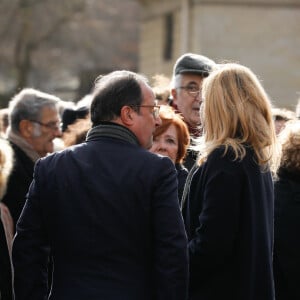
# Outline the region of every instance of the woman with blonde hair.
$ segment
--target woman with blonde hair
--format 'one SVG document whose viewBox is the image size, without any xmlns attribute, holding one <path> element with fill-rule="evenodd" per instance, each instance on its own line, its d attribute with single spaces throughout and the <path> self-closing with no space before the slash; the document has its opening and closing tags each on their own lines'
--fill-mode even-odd
<svg viewBox="0 0 300 300">
<path fill-rule="evenodd" d="M 204 81 L 202 93 L 204 97 L 200 112 L 203 129 L 203 135 L 197 149 L 199 150 L 198 167 L 192 171 L 191 179 L 187 184 L 183 201 L 183 214 L 189 241 L 190 267 L 190 299 L 229 299 L 233 300 L 274 299 L 274 291 L 272 262 L 273 228 L 273 202 L 274 198 L 272 173 L 275 174 L 279 164 L 280 150 L 276 138 L 270 100 L 255 74 L 247 67 L 234 63 L 221 65 Z"/>
</svg>

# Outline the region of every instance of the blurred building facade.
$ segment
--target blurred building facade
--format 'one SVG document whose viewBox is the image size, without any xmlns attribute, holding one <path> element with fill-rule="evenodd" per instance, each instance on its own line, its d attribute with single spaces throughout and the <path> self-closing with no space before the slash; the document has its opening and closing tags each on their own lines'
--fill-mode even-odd
<svg viewBox="0 0 300 300">
<path fill-rule="evenodd" d="M 205 55 L 220 63 L 226 61 L 234 61 L 248 66 L 258 75 L 275 106 L 288 108 L 294 110 L 300 94 L 300 0 L 211 0 L 139 0 L 141 8 L 139 51 L 139 71 L 150 77 L 159 72 L 171 77 L 174 61 L 184 52 L 193 52 Z"/>
</svg>

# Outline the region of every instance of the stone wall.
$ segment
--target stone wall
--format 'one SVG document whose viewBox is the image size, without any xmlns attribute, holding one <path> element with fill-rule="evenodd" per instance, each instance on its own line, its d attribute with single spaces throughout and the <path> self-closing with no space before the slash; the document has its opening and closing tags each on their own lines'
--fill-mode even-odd
<svg viewBox="0 0 300 300">
<path fill-rule="evenodd" d="M 188 1 L 189 7 L 187 22 L 189 26 L 185 37 L 186 43 L 184 52 L 194 52 L 203 54 L 218 62 L 227 61 L 235 61 L 250 67 L 260 78 L 267 92 L 270 96 L 275 106 L 294 109 L 300 96 L 300 1 L 280 1 L 276 0 L 258 1 L 248 1 L 244 0 L 236 1 L 196 1 Z M 140 30 L 139 71 L 150 77 L 157 73 L 162 73 L 170 77 L 173 65 L 176 59 L 182 52 L 183 31 L 182 30 L 183 18 L 180 5 L 185 1 L 175 1 L 165 0 L 163 1 L 150 1 L 142 6 L 142 13 Z M 163 56 L 164 34 L 164 14 L 172 12 L 174 17 L 173 58 L 168 61 L 164 61 Z"/>
</svg>

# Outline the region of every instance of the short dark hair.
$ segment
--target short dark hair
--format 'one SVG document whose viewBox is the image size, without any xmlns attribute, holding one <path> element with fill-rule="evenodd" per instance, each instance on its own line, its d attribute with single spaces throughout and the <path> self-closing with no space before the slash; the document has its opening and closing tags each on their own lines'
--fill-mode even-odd
<svg viewBox="0 0 300 300">
<path fill-rule="evenodd" d="M 120 116 L 121 108 L 126 105 L 141 105 L 143 98 L 141 87 L 141 84 L 148 84 L 148 80 L 142 75 L 129 71 L 123 70 L 121 71 L 114 71 L 104 76 L 100 76 L 96 78 L 92 102 L 91 105 L 91 119 L 93 127 L 99 125 L 99 123 L 106 121 L 111 121 Z"/>
</svg>

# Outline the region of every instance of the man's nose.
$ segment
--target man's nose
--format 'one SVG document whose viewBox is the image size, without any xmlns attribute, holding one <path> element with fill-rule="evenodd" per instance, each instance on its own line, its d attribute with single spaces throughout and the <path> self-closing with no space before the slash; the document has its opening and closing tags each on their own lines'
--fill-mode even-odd
<svg viewBox="0 0 300 300">
<path fill-rule="evenodd" d="M 202 93 L 200 90 L 195 97 L 195 99 L 201 102 L 202 100 Z"/>
<path fill-rule="evenodd" d="M 62 137 L 62 129 L 59 127 L 57 127 L 54 132 L 54 136 L 57 137 Z"/>
</svg>

